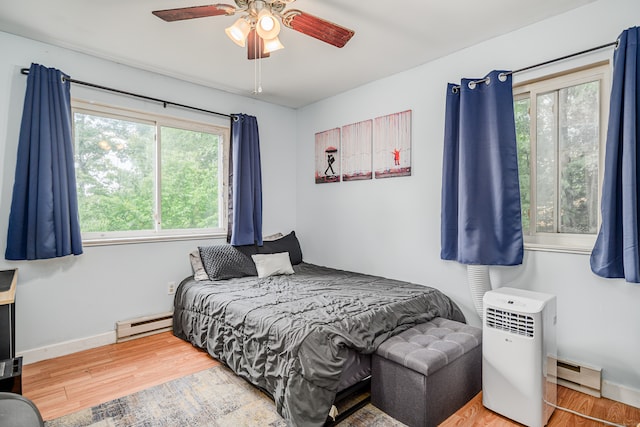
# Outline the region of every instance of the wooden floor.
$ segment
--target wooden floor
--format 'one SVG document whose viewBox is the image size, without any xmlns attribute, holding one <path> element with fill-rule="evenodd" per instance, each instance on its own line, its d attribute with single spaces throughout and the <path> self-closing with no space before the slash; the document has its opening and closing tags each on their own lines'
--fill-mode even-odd
<svg viewBox="0 0 640 427">
<path fill-rule="evenodd" d="M 171 332 L 167 332 L 117 344 L 113 344 L 23 366 L 23 395 L 31 399 L 39 409 L 45 421 L 86 408 L 94 406 L 186 375 L 213 367 L 219 363 L 210 357 L 206 352 L 198 350 L 190 344 L 173 336 Z"/>
<path fill-rule="evenodd" d="M 34 402 L 46 420 L 112 400 L 161 383 L 212 367 L 219 363 L 206 354 L 167 332 L 123 343 L 114 344 L 23 366 L 23 394 Z M 640 409 L 628 406 L 606 399 L 598 399 L 559 386 L 558 393 L 558 404 L 601 419 L 632 427 L 640 426 Z M 520 425 L 483 408 L 480 394 L 443 423 L 443 427 L 470 426 L 512 427 Z M 549 427 L 571 426 L 592 427 L 604 425 L 556 409 L 550 420 Z"/>
<path fill-rule="evenodd" d="M 558 400 L 557 405 L 595 418 L 630 427 L 640 427 L 640 409 L 626 405 L 604 398 L 599 399 L 558 385 Z M 522 426 L 512 421 L 483 407 L 482 402 L 482 393 L 479 393 L 475 398 L 444 422 L 439 427 L 470 426 L 484 426 L 499 427 Z M 606 426 L 605 423 L 593 421 L 561 410 L 556 409 L 549 420 L 548 427 L 595 427 Z"/>
</svg>

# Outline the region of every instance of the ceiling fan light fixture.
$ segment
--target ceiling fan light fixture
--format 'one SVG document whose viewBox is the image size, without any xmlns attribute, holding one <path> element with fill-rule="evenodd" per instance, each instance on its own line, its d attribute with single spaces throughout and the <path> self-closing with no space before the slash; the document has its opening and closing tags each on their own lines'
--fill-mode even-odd
<svg viewBox="0 0 640 427">
<path fill-rule="evenodd" d="M 245 18 L 239 18 L 233 25 L 225 29 L 225 32 L 227 35 L 233 42 L 242 47 L 245 47 L 246 43 L 247 36 L 251 29 L 249 24 Z"/>
<path fill-rule="evenodd" d="M 271 53 L 273 52 L 284 48 L 278 37 L 276 37 L 272 39 L 263 39 L 264 46 L 263 51 L 265 53 Z"/>
<path fill-rule="evenodd" d="M 261 10 L 258 14 L 256 26 L 256 31 L 260 37 L 266 40 L 270 40 L 275 39 L 279 35 L 280 29 L 280 24 L 277 19 L 273 16 L 269 10 L 265 8 Z"/>
</svg>

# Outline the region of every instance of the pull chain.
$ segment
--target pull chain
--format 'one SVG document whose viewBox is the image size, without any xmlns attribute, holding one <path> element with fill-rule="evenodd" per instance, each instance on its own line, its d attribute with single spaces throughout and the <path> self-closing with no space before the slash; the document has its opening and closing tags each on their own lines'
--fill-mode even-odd
<svg viewBox="0 0 640 427">
<path fill-rule="evenodd" d="M 262 52 L 259 53 L 259 47 L 257 31 L 253 32 L 254 41 L 253 45 L 254 45 L 254 89 L 253 93 L 258 94 L 262 92 L 261 77 L 261 68 Z"/>
</svg>

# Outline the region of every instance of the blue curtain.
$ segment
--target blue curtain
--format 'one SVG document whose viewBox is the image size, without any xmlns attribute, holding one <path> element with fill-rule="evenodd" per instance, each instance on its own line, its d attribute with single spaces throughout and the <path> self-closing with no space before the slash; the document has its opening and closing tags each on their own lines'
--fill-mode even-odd
<svg viewBox="0 0 640 427">
<path fill-rule="evenodd" d="M 470 87 L 470 83 L 481 79 L 463 79 L 460 86 L 449 84 L 447 88 L 442 193 L 441 228 L 441 259 L 454 260 L 464 264 L 497 265 L 515 265 L 523 263 L 523 244 L 516 142 L 511 75 L 505 75 L 500 71 L 494 71 L 485 77 L 486 81 Z"/>
<path fill-rule="evenodd" d="M 640 283 L 639 223 L 638 225 L 640 178 L 637 171 L 639 164 L 638 138 L 640 134 L 638 126 L 640 119 L 640 74 L 638 48 L 638 41 L 640 37 L 640 27 L 634 27 L 624 31 L 620 36 L 613 60 L 613 77 L 606 145 L 605 164 L 601 203 L 602 223 L 590 260 L 592 272 L 606 278 L 625 278 L 626 282 Z"/>
<path fill-rule="evenodd" d="M 9 260 L 34 260 L 82 254 L 82 246 L 78 214 L 71 125 L 70 83 L 64 79 L 61 71 L 32 63 L 29 72 L 18 146 L 17 161 L 5 256 Z"/>
<path fill-rule="evenodd" d="M 256 244 L 262 246 L 262 192 L 260 151 L 257 119 L 253 116 L 238 114 L 232 123 L 232 166 L 233 181 L 232 200 L 233 218 L 231 238 L 230 243 L 235 246 Z"/>
</svg>

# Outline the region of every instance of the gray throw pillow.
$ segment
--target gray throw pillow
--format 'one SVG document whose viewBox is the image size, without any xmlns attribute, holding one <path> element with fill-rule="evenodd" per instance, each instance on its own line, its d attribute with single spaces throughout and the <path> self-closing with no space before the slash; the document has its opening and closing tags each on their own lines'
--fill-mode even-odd
<svg viewBox="0 0 640 427">
<path fill-rule="evenodd" d="M 194 280 L 199 281 L 208 280 L 209 278 L 207 273 L 202 263 L 201 256 L 199 250 L 193 250 L 189 255 L 190 261 L 194 275 Z"/>
<path fill-rule="evenodd" d="M 257 270 L 251 256 L 257 252 L 254 246 L 241 246 L 237 247 L 227 244 L 221 244 L 222 245 L 203 246 L 199 248 L 201 260 L 210 280 L 214 281 L 247 276 L 257 276 Z"/>
</svg>

